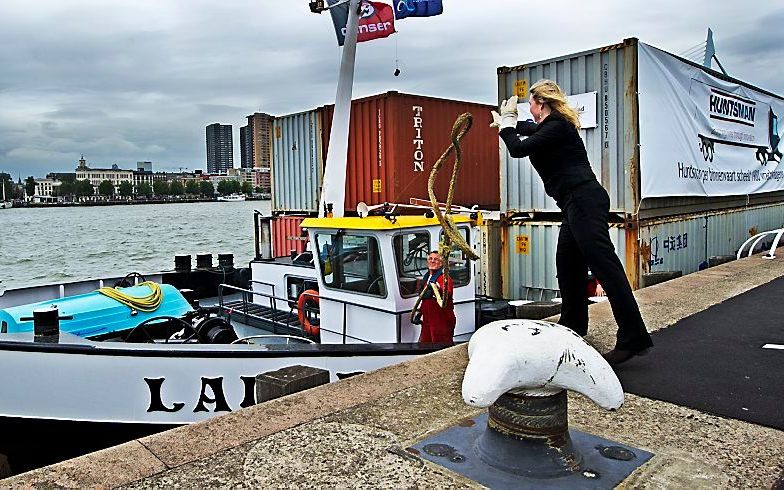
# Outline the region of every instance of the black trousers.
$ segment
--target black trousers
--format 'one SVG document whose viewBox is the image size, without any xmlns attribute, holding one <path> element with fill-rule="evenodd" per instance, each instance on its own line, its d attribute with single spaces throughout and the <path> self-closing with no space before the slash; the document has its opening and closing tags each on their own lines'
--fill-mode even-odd
<svg viewBox="0 0 784 490">
<path fill-rule="evenodd" d="M 562 298 L 562 310 L 559 323 L 584 336 L 588 329 L 588 313 L 587 288 L 589 267 L 606 293 L 618 326 L 616 348 L 627 350 L 639 350 L 653 345 L 645 326 L 629 283 L 609 236 L 608 225 L 610 200 L 605 190 L 597 181 L 578 186 L 562 203 L 563 220 L 558 240 L 556 255 L 557 276 Z"/>
</svg>

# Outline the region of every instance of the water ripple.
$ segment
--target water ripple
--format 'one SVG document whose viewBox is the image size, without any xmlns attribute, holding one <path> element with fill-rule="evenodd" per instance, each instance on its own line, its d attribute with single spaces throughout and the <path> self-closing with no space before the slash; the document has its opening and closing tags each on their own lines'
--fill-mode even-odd
<svg viewBox="0 0 784 490">
<path fill-rule="evenodd" d="M 3 235 L 14 239 L 0 239 L 0 279 L 6 289 L 10 289 L 65 280 L 79 280 L 138 271 L 148 273 L 173 269 L 174 254 L 233 253 L 236 263 L 248 263 L 254 254 L 253 233 L 253 210 L 258 209 L 269 216 L 270 206 L 269 201 L 249 201 L 222 206 L 206 203 L 70 208 L 14 208 L 3 213 Z"/>
</svg>

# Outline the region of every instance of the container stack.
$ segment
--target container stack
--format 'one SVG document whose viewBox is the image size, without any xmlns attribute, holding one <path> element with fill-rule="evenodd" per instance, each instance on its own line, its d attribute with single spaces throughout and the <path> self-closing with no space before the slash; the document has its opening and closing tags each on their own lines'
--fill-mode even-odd
<svg viewBox="0 0 784 490">
<path fill-rule="evenodd" d="M 650 284 L 652 277 L 692 273 L 713 263 L 719 257 L 733 255 L 750 235 L 784 225 L 784 183 L 778 120 L 784 113 L 784 98 L 630 38 L 619 44 L 524 65 L 497 68 L 499 102 L 518 94 L 521 115 L 527 110 L 528 88 L 541 78 L 555 79 L 581 113 L 581 133 L 595 174 L 611 199 L 610 235 L 634 289 Z M 561 217 L 555 202 L 545 194 L 543 185 L 528 159 L 515 159 L 501 151 L 501 210 L 505 218 L 502 229 L 503 257 L 503 296 L 514 300 L 557 295 L 557 279 L 555 275 L 555 250 Z"/>
<path fill-rule="evenodd" d="M 474 117 L 474 125 L 461 144 L 463 153 L 461 169 L 454 192 L 453 204 L 495 210 L 500 209 L 500 196 L 497 129 L 489 128 L 491 105 L 390 92 L 353 100 L 352 107 L 346 180 L 345 207 L 347 214 L 353 213 L 359 201 L 371 205 L 387 203 L 410 203 L 412 199 L 428 200 L 427 180 L 433 165 L 451 143 L 450 134 L 455 121 L 461 113 L 470 112 Z M 304 217 L 318 215 L 321 184 L 328 146 L 334 105 L 328 105 L 308 111 L 276 117 L 273 124 L 272 167 L 273 255 L 277 257 L 288 256 L 292 250 L 302 251 L 306 243 L 296 229 Z M 446 162 L 436 182 L 436 195 L 440 201 L 446 201 L 454 156 Z"/>
</svg>

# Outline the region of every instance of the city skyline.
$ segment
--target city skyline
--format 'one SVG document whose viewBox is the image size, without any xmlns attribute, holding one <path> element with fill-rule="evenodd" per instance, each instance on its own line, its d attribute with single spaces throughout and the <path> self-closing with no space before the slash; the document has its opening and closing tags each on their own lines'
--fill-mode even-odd
<svg viewBox="0 0 784 490">
<path fill-rule="evenodd" d="M 0 170 L 21 178 L 74 169 L 80 155 L 101 166 L 133 167 L 136 161 L 152 161 L 159 171 L 206 169 L 204 127 L 214 122 L 233 126 L 233 140 L 240 141 L 239 128 L 245 125 L 247 114 L 285 115 L 333 103 L 340 52 L 329 15 L 311 14 L 305 1 L 261 5 L 244 0 L 220 4 L 183 2 L 119 1 L 101 9 L 86 0 L 73 0 L 66 5 L 52 0 L 7 0 L 0 5 L 0 62 L 4 68 L 0 80 Z M 752 10 L 747 5 L 710 3 L 705 0 L 677 3 L 667 0 L 653 4 L 637 0 L 605 7 L 568 0 L 554 6 L 552 12 L 526 12 L 515 0 L 490 0 L 480 3 L 446 1 L 440 17 L 399 20 L 395 36 L 358 45 L 354 98 L 395 90 L 410 93 L 492 104 L 497 102 L 496 67 L 523 64 L 607 45 L 632 37 L 679 55 L 704 41 L 708 27 L 713 28 L 718 57 L 731 76 L 783 95 L 784 85 L 776 69 L 784 60 L 776 29 L 767 28 L 784 19 L 784 8 L 772 0 L 757 2 Z M 236 168 L 241 160 L 237 144 L 233 153 Z"/>
</svg>

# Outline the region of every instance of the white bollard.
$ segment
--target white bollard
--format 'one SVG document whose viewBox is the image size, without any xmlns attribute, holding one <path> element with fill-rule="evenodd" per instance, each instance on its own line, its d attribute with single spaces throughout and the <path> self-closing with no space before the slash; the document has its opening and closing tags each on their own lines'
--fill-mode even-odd
<svg viewBox="0 0 784 490">
<path fill-rule="evenodd" d="M 605 359 L 581 337 L 568 328 L 549 322 L 520 319 L 522 320 L 499 320 L 481 327 L 471 338 L 468 348 L 469 362 L 464 377 L 462 388 L 463 399 L 467 404 L 477 407 L 489 407 L 503 394 L 513 389 L 520 389 L 528 396 L 550 396 L 562 390 L 571 390 L 583 394 L 601 407 L 610 410 L 618 409 L 624 402 L 624 394 L 619 380 Z"/>
</svg>

